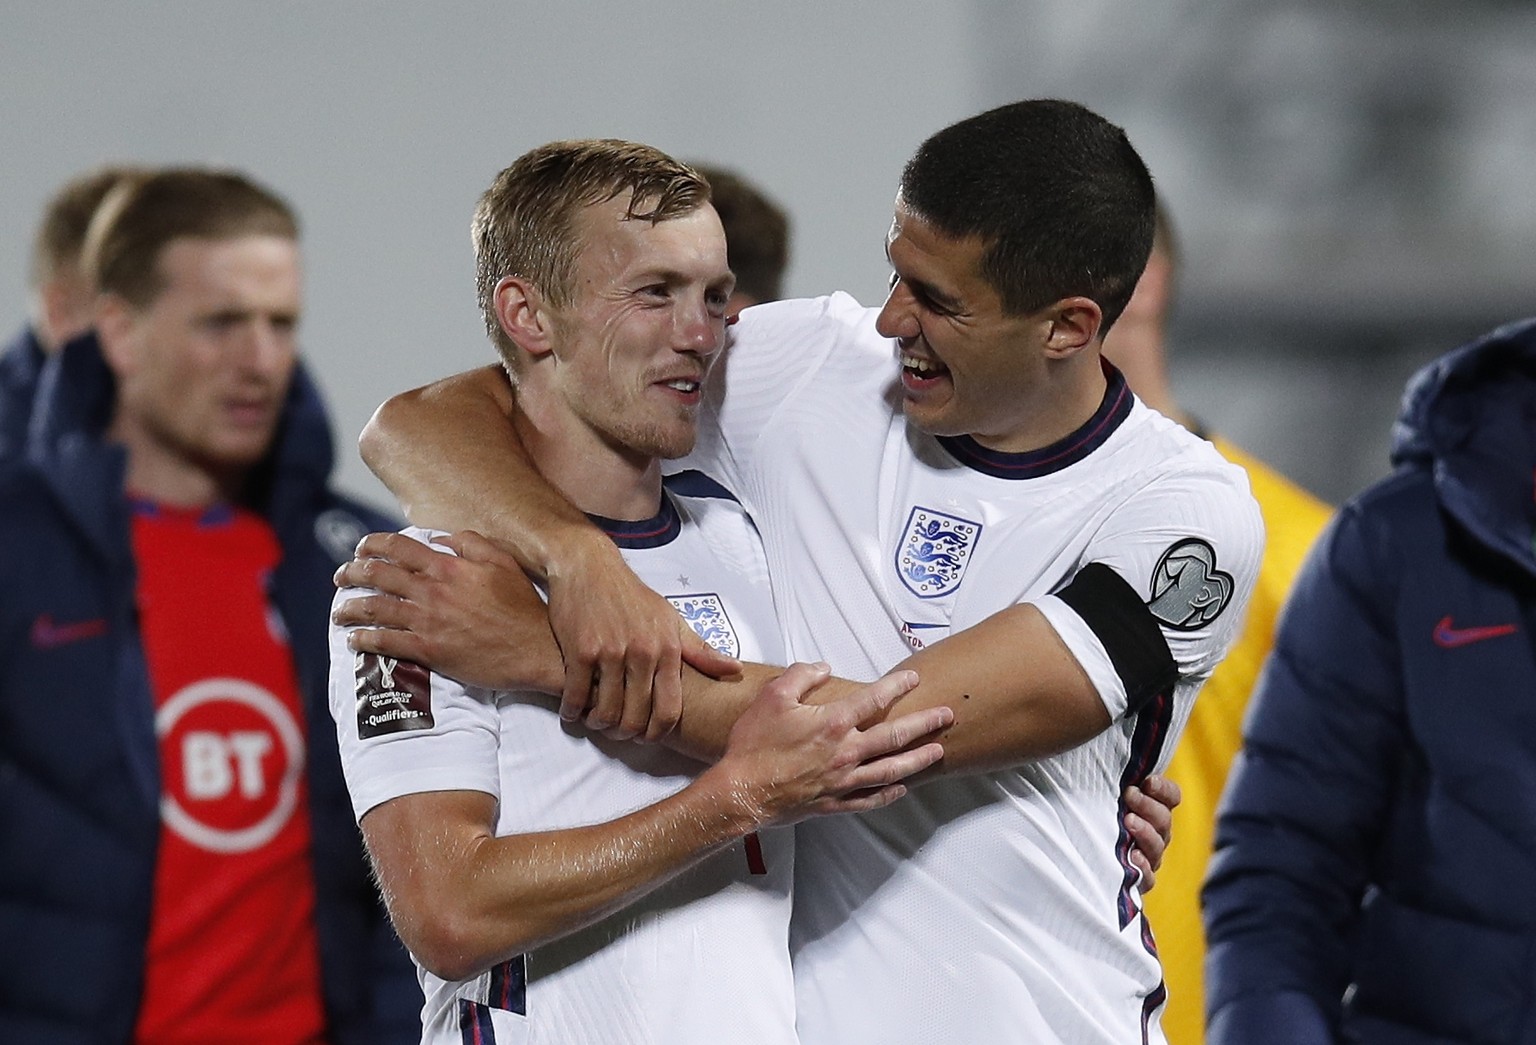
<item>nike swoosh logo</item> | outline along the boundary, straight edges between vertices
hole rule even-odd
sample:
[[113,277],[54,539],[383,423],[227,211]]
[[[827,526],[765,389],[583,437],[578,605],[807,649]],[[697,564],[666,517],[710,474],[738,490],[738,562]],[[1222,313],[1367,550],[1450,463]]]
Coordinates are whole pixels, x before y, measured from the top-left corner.
[[35,619],[30,632],[30,640],[33,646],[40,649],[50,649],[106,634],[107,622],[103,617],[61,624],[56,623],[51,614],[44,613]]
[[1436,644],[1447,649],[1457,648],[1481,641],[1509,635],[1517,632],[1517,625],[1511,624],[1457,628],[1452,625],[1452,616],[1446,616],[1438,622],[1433,633],[1433,639]]

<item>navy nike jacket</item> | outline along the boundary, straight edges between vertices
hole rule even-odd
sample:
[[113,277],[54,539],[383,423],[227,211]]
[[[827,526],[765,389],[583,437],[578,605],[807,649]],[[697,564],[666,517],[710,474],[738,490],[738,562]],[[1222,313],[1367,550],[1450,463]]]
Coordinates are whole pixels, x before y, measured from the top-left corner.
[[1210,1045],[1365,1043],[1536,1043],[1536,607],[1536,319],[1504,327],[1430,364],[1410,382],[1393,441],[1395,473],[1347,503],[1314,550],[1292,593],[1245,726],[1245,742],[1220,810],[1215,857],[1203,893],[1209,942],[1207,972]]
[[[152,694],[137,629],[129,513],[123,493],[124,453],[101,439],[112,401],[111,377],[92,340],[74,341],[45,366],[25,452],[0,459],[0,955],[0,1042],[34,1045],[122,1045],[130,1040],[138,1011],[159,832],[159,763]],[[420,993],[409,957],[392,934],[369,875],[341,772],[327,700],[330,575],[363,533],[399,525],[327,489],[333,451],[323,406],[308,379],[296,374],[274,453],[263,467],[260,509],[276,531],[284,555],[274,578],[273,601],[287,624],[308,719],[308,786],[323,989],[332,1045],[402,1045],[419,1040]],[[218,613],[217,588],[212,584],[208,612]]]
[[0,352],[0,458],[22,452],[37,386],[46,358],[34,331],[25,326]]

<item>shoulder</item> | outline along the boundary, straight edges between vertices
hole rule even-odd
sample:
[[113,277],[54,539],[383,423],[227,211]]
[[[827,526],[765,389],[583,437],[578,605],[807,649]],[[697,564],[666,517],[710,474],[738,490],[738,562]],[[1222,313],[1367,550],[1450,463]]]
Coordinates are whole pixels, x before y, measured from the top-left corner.
[[751,529],[755,539],[756,527],[745,507],[732,491],[702,471],[690,469],[664,477],[665,492],[678,511],[684,534],[697,531],[707,541],[718,538],[723,532],[736,532],[745,527]]
[[676,498],[684,498],[714,500],[725,500],[740,503],[735,494],[713,478],[698,469],[686,469],[664,476],[663,482],[665,489]]
[[1101,466],[1124,498],[1118,510],[1127,517],[1143,517],[1154,526],[1159,519],[1202,520],[1213,524],[1223,519],[1241,531],[1263,532],[1262,516],[1246,471],[1226,458],[1210,443],[1159,414],[1138,406],[1117,438],[1113,451],[1106,455]]
[[860,346],[869,351],[889,353],[889,342],[875,331],[874,322],[878,310],[866,308],[846,293],[838,292],[824,297],[804,299],[788,299],[751,307],[743,311],[731,330],[730,349],[732,358],[738,355],[751,356],[768,352],[801,356],[827,353],[834,347]]
[[1247,476],[1253,496],[1260,508],[1267,534],[1266,566],[1272,564],[1287,575],[1294,574],[1308,550],[1333,516],[1334,509],[1272,467],[1224,440],[1216,439],[1213,443],[1223,456],[1243,469]]

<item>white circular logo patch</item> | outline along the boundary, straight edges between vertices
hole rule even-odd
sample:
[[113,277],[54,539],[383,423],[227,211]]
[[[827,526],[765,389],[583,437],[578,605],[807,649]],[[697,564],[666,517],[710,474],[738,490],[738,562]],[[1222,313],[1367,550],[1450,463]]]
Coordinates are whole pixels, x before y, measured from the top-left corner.
[[271,692],[246,680],[214,677],[189,685],[172,696],[156,713],[156,732],[161,744],[163,789],[160,812],[167,826],[189,843],[217,853],[239,853],[256,849],[275,838],[294,812],[305,755],[302,731],[289,709]]

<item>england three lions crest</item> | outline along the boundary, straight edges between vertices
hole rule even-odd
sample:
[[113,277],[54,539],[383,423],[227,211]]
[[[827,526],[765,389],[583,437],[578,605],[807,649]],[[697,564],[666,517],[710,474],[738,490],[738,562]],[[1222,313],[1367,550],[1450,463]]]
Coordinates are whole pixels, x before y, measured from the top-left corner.
[[738,657],[740,653],[739,641],[719,596],[712,593],[665,596],[694,632],[713,648],[731,657]]
[[904,585],[919,598],[937,598],[953,592],[961,582],[965,569],[982,529],[982,524],[918,506],[912,509],[895,556],[896,569]]
[[1154,617],[1173,628],[1181,630],[1195,630],[1214,620],[1230,602],[1234,586],[1232,575],[1216,569],[1216,555],[1211,545],[1200,539],[1186,538],[1173,545],[1163,554],[1153,574],[1151,596],[1148,608]]

